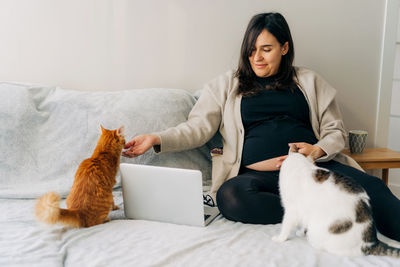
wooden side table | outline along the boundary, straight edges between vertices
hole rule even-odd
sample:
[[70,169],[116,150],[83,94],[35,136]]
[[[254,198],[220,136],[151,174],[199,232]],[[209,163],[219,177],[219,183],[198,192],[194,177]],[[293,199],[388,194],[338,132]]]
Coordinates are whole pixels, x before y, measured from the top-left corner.
[[400,153],[387,148],[365,148],[362,154],[354,154],[350,153],[349,149],[346,149],[341,152],[351,157],[364,169],[382,169],[382,179],[385,184],[388,185],[388,176],[390,168],[400,168]]

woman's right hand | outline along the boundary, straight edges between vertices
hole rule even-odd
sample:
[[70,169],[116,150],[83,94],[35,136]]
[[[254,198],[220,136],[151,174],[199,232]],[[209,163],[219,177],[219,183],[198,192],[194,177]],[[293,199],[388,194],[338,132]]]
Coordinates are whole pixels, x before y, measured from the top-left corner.
[[161,144],[161,140],[160,140],[159,136],[152,134],[144,134],[136,136],[125,144],[124,149],[128,149],[122,152],[122,156],[129,157],[129,158],[136,157],[143,154],[148,150],[155,145],[157,145]]

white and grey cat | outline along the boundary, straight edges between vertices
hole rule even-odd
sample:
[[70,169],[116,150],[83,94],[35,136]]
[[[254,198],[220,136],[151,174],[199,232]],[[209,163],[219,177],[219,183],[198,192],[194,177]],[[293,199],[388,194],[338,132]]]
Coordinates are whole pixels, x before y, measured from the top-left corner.
[[311,156],[307,157],[297,152],[296,145],[291,145],[288,156],[284,161],[280,170],[279,182],[281,201],[285,211],[280,234],[273,237],[274,241],[282,242],[288,239],[291,232],[297,228],[305,229],[308,241],[314,248],[324,250],[334,254],[350,256],[365,255],[377,255],[399,257],[400,249],[394,248],[378,240],[368,196],[364,189],[352,179],[319,167],[315,166]]

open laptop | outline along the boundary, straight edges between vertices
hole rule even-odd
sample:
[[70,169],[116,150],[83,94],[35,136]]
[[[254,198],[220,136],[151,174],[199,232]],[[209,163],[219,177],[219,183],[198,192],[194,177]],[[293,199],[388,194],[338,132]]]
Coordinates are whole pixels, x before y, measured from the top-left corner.
[[175,168],[133,164],[121,163],[120,167],[123,197],[125,216],[130,219],[142,219],[196,226],[207,226],[219,213],[218,208],[205,205],[203,201],[202,178],[202,173],[198,170],[194,170]]

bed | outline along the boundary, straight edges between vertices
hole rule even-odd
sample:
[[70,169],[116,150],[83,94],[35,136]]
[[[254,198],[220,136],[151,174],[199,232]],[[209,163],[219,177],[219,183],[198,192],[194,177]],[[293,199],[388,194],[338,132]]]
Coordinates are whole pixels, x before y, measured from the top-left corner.
[[[359,257],[341,257],[315,250],[302,238],[294,237],[282,244],[271,241],[271,237],[279,232],[281,225],[250,225],[227,220],[220,215],[207,227],[196,227],[141,220],[127,220],[124,215],[120,179],[119,175],[113,192],[115,203],[121,208],[110,213],[111,222],[89,228],[71,229],[60,225],[48,226],[36,221],[32,211],[37,197],[49,191],[56,191],[65,198],[72,184],[74,173],[80,161],[90,156],[100,132],[100,124],[107,128],[116,128],[124,124],[127,138],[146,132],[161,130],[184,121],[201,91],[192,94],[184,90],[160,88],[153,88],[107,92],[92,92],[65,90],[61,88],[19,83],[0,83],[0,150],[0,266],[253,266],[400,266],[400,260],[388,257],[367,256]],[[202,147],[188,151],[157,155],[151,150],[142,156],[134,159],[121,158],[122,162],[197,169],[202,171],[205,193],[210,186],[211,162],[209,151],[221,143],[218,136]],[[379,237],[395,246],[400,244],[381,236]]]

